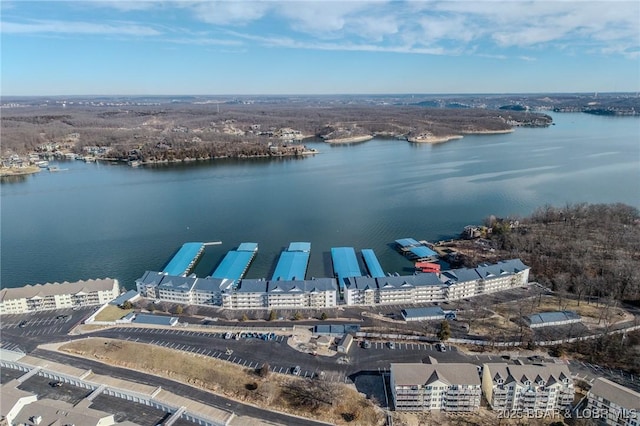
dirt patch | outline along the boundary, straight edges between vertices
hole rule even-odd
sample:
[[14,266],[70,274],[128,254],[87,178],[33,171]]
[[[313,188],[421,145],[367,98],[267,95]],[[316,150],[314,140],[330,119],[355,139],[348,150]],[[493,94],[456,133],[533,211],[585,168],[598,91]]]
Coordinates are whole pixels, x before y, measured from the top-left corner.
[[[251,403],[264,408],[316,419],[334,424],[365,425],[373,425],[382,424],[384,420],[381,410],[352,388],[343,384],[326,383],[318,387],[308,379],[278,375],[271,373],[264,377],[260,377],[255,370],[243,368],[236,365],[202,356],[139,343],[100,338],[91,338],[73,342],[61,346],[59,350],[106,363],[166,377],[239,400]],[[306,406],[298,404],[295,398],[287,397],[287,389],[291,395],[291,389],[296,389],[306,402],[317,397],[319,401],[314,410],[309,410]],[[354,419],[350,421],[345,420],[345,412]],[[314,393],[317,388],[325,393]],[[326,393],[326,389],[330,389],[330,394]]]

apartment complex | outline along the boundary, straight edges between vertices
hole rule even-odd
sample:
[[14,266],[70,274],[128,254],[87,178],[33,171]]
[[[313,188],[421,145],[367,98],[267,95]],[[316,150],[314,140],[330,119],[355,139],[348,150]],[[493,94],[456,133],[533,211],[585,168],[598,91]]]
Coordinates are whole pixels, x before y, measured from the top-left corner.
[[[137,290],[144,297],[188,304],[220,306],[233,309],[272,308],[324,308],[333,307],[341,303],[348,305],[366,305],[419,304],[461,299],[509,289],[528,284],[529,268],[516,258],[491,265],[484,264],[474,268],[464,268],[435,273],[421,273],[405,276],[397,275],[377,277],[349,276],[336,278],[298,279],[245,279],[214,277],[198,278],[193,275],[186,277],[169,275],[164,272],[148,271],[136,281]],[[345,284],[343,289],[339,289],[339,281]]]
[[423,273],[407,276],[363,277],[353,277],[345,278],[344,298],[347,305],[364,305],[442,302],[448,300],[457,300],[510,289],[528,284],[530,268],[522,263],[521,259],[513,259],[499,262],[492,265],[484,264],[474,268],[464,268],[449,270],[438,273]]
[[431,364],[413,363],[406,363],[400,364],[392,363],[390,370],[391,390],[396,411],[419,411],[440,410],[448,412],[473,412],[479,410],[481,395],[481,382],[475,365],[466,363]]
[[565,364],[547,364],[513,365],[502,363],[484,364],[482,376],[482,388],[489,405],[495,410],[521,411],[531,413],[548,413],[563,410],[571,407],[575,393],[570,371]]
[[336,306],[338,293],[336,280],[332,278],[322,278],[307,280],[294,280],[290,281],[276,280],[242,279],[237,287],[234,280],[221,278],[176,277],[159,272],[147,271],[140,279],[136,280],[136,286],[141,295],[148,298],[186,304],[221,306],[230,309],[291,308],[327,308]]
[[587,404],[585,412],[591,418],[600,422],[600,423],[615,426],[640,426],[640,393],[634,391],[628,388],[606,379],[597,377],[587,395]]
[[16,288],[7,288],[0,290],[0,314],[17,314],[49,310],[98,305],[105,304],[117,297],[120,293],[119,283],[116,279],[104,278],[106,279],[83,280],[75,282],[52,283],[32,285]]
[[265,308],[326,308],[335,307],[337,303],[337,281],[332,278],[318,278],[320,279],[305,280],[283,281],[244,279],[238,289],[222,294],[222,304],[223,308],[238,309]]

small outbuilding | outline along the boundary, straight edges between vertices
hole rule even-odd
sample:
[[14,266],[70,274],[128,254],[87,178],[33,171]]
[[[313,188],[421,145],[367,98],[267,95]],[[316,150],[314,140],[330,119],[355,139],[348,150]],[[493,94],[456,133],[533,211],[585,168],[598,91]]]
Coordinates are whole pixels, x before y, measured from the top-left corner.
[[413,308],[402,309],[401,313],[405,321],[415,321],[438,320],[444,320],[446,315],[443,309],[438,306],[433,307]]
[[339,342],[337,346],[337,352],[345,354],[348,353],[348,352],[352,345],[354,340],[352,335],[350,334],[346,334]]
[[179,322],[177,317],[164,316],[158,315],[140,314],[136,314],[131,322],[137,324],[155,325],[164,326],[174,326]]
[[523,318],[526,324],[531,328],[537,328],[551,326],[557,326],[581,322],[581,318],[575,311],[556,311],[552,312],[544,312],[530,315]]

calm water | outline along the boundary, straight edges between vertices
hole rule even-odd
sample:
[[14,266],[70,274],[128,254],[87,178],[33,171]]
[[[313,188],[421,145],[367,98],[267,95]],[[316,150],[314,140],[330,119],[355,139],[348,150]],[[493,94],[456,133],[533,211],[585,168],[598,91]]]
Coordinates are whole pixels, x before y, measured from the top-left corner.
[[545,129],[518,129],[513,134],[473,136],[439,145],[415,145],[403,141],[379,139],[356,145],[332,146],[321,143],[307,144],[323,152],[307,159],[224,161],[152,168],[131,168],[127,166],[65,162],[58,165],[69,170],[57,173],[43,172],[17,182],[1,184],[1,285],[7,287],[47,282],[105,277],[118,278],[128,289],[145,270],[160,270],[184,241],[223,241],[223,245],[208,247],[195,272],[199,275],[209,275],[227,251],[246,241],[259,242],[259,252],[247,276],[251,278],[270,277],[281,250],[292,241],[311,241],[312,251],[308,276],[330,276],[330,247],[374,248],[386,272],[410,270],[411,265],[388,245],[400,237],[434,240],[456,236],[466,224],[481,222],[487,215],[526,215],[542,204],[562,205],[568,202],[624,202],[640,208],[640,119],[601,117],[579,114],[553,115],[556,125]]

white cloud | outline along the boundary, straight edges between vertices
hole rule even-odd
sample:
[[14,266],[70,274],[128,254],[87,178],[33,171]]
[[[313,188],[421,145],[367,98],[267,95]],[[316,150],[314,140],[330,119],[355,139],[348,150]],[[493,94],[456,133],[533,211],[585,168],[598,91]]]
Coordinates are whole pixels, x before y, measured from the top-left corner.
[[345,26],[349,24],[358,18],[370,8],[382,4],[378,2],[354,1],[339,2],[300,1],[278,2],[277,14],[287,19],[290,25],[295,31],[320,36],[329,36],[346,30]]
[[148,9],[163,16],[176,11],[189,14],[197,21],[193,26],[178,19],[171,21],[178,25],[170,28],[154,24],[127,22],[71,22],[39,20],[3,23],[2,33],[52,33],[117,34],[142,36],[175,35],[175,43],[234,45],[231,41],[208,36],[214,29],[242,26],[244,34],[256,36],[254,41],[260,45],[296,48],[348,50],[389,51],[459,55],[466,54],[486,57],[531,59],[529,53],[551,48],[573,54],[598,53],[636,58],[640,49],[638,33],[640,26],[640,1],[519,1],[495,0],[473,1],[299,0],[251,0],[247,1],[217,0],[206,1],[175,0],[171,1],[137,0],[87,0],[74,5],[112,8],[122,14]]
[[268,12],[272,5],[270,2],[258,1],[226,1],[221,1],[190,2],[176,3],[189,8],[195,13],[197,19],[210,24],[221,25],[243,25],[257,20],[263,17]]
[[342,51],[356,51],[379,52],[405,53],[418,54],[442,55],[447,53],[444,49],[437,47],[418,47],[405,45],[389,46],[384,46],[368,43],[341,42],[321,41],[303,41],[294,39],[289,37],[269,36],[259,36],[234,32],[229,32],[229,34],[244,39],[254,41],[265,47],[300,49]]
[[185,38],[172,38],[164,40],[165,42],[170,43],[191,45],[212,46],[242,46],[243,44],[241,41],[237,40],[224,39],[204,37],[187,37]]
[[26,23],[9,22],[3,21],[0,27],[1,32],[7,34],[49,33],[62,34],[128,35],[137,36],[156,36],[163,33],[151,27],[125,22],[100,23],[69,21],[45,20],[33,20]]

